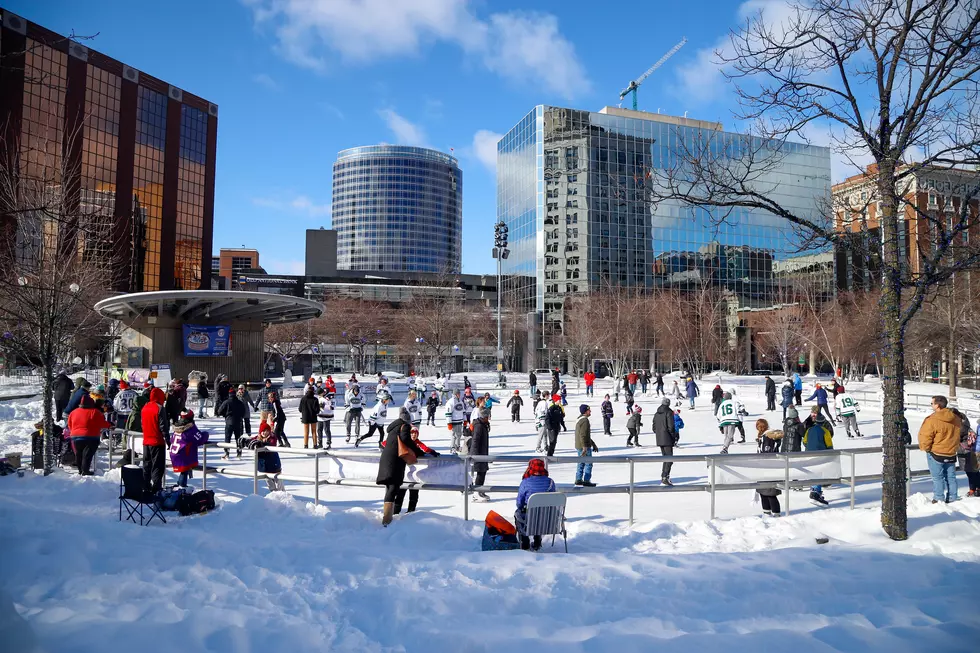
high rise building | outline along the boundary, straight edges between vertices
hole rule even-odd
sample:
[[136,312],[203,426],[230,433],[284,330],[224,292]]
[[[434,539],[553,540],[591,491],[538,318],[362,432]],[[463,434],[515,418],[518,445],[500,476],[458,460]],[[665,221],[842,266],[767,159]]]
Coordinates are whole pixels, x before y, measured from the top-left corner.
[[218,258],[218,268],[220,276],[228,280],[228,286],[232,289],[239,289],[239,276],[250,270],[256,270],[260,269],[258,250],[246,248],[220,248]]
[[48,180],[52,192],[66,196],[69,211],[96,222],[105,238],[84,251],[104,254],[107,249],[120,257],[117,290],[210,289],[216,143],[218,106],[3,9],[0,33],[0,160],[14,163],[24,177]]
[[[501,290],[506,307],[535,317],[528,330],[529,364],[541,365],[543,351],[562,333],[564,299],[571,294],[588,292],[608,285],[641,289],[685,288],[706,284],[725,290],[734,308],[766,306],[771,301],[779,282],[774,272],[779,262],[798,252],[799,244],[783,219],[760,211],[695,208],[676,202],[654,202],[651,180],[676,165],[685,143],[710,142],[723,146],[744,137],[724,132],[722,124],[609,107],[597,112],[538,105],[498,142],[498,218],[508,224],[511,255],[503,264],[504,279]],[[826,206],[830,193],[830,150],[800,143],[781,143],[782,163],[762,180],[779,202],[800,214],[813,216]]]
[[347,149],[340,152],[333,168],[332,225],[337,234],[337,270],[457,273],[461,271],[462,175],[456,158],[438,151],[417,147],[379,145]]

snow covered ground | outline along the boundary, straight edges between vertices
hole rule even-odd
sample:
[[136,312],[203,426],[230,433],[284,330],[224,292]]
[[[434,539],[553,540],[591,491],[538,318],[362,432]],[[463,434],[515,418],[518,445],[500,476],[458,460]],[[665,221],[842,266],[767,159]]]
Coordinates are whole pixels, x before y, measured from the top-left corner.
[[[274,650],[386,651],[713,651],[976,651],[980,637],[976,599],[980,568],[980,498],[934,507],[923,494],[931,483],[917,480],[909,507],[911,539],[895,544],[880,534],[877,484],[859,486],[857,510],[846,508],[847,487],[825,491],[837,508],[816,509],[794,492],[792,517],[762,518],[749,490],[718,494],[718,520],[708,521],[708,493],[637,494],[635,527],[629,530],[625,495],[582,495],[569,498],[569,556],[547,547],[539,554],[479,551],[483,517],[490,508],[510,518],[515,496],[500,493],[488,504],[470,505],[471,522],[463,521],[460,494],[423,490],[418,513],[400,516],[388,530],[380,527],[381,488],[322,487],[320,508],[312,507],[312,486],[286,482],[288,492],[251,496],[251,479],[208,478],[221,506],[214,513],[145,528],[118,522],[118,476],[80,478],[65,474],[1,478],[0,628],[12,650],[31,650],[19,643],[14,612],[24,618],[44,651],[111,651],[115,650],[240,652]],[[0,403],[0,451],[29,450],[26,439],[39,410],[39,401]],[[506,409],[497,406],[491,434],[491,453],[527,454],[535,446],[529,406],[521,424],[511,424]],[[722,443],[706,400],[693,412],[684,409],[681,453],[715,453]],[[602,455],[635,455],[651,462],[637,465],[637,482],[656,483],[661,469],[654,446],[627,450],[622,402],[613,423],[614,438],[597,435]],[[745,424],[751,443],[757,416],[780,417],[764,410],[760,378],[724,378],[739,387],[751,414]],[[869,406],[860,414],[864,440],[834,439],[840,448],[880,445],[878,414]],[[517,484],[523,464],[493,464],[487,483]],[[592,478],[603,486],[627,481],[625,465],[597,465]],[[673,476],[679,484],[704,481],[704,462],[675,465]],[[423,427],[423,441],[445,452],[449,436],[440,413],[437,427]],[[641,443],[653,444],[649,423],[657,400],[640,398],[646,416]],[[570,382],[568,427],[585,400]],[[310,474],[311,463],[284,456],[286,473]],[[566,488],[575,475],[572,465],[553,466],[553,477]],[[859,474],[880,469],[879,455],[858,457]],[[560,436],[558,454],[572,455],[572,431]],[[909,411],[913,434],[926,414]],[[286,424],[288,434],[298,431],[298,416]],[[601,384],[591,404],[597,408],[605,388]],[[753,443],[733,447],[733,451],[754,451]],[[831,538],[828,545],[815,544],[817,534]],[[203,425],[217,431],[217,421],[203,420]],[[702,390],[709,394],[713,379],[704,380]],[[335,449],[351,447],[335,436]],[[915,454],[913,467],[925,468]]]

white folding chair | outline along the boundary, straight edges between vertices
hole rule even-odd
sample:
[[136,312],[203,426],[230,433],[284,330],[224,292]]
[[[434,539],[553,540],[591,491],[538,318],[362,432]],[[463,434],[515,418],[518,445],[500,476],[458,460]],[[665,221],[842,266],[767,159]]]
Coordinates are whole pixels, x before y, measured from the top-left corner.
[[553,538],[553,547],[558,533],[563,536],[566,554],[568,552],[567,543],[567,533],[565,527],[565,517],[566,495],[561,493],[553,492],[534,493],[528,498],[527,509],[527,516],[524,529],[524,535],[529,538],[551,534]]

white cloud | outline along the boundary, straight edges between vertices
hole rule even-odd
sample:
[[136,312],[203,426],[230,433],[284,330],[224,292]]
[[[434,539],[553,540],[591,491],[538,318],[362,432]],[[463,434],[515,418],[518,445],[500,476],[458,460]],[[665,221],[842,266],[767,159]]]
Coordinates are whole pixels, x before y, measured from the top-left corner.
[[305,275],[305,262],[298,260],[290,260],[270,258],[260,258],[260,265],[270,274],[293,275]]
[[395,144],[428,147],[427,137],[423,128],[405,118],[391,109],[378,110],[378,114],[385,122],[394,135],[396,142]]
[[492,13],[485,19],[477,16],[467,0],[241,0],[252,9],[256,25],[270,28],[274,32],[279,53],[295,64],[321,72],[327,69],[332,55],[351,62],[367,63],[378,59],[402,57],[420,52],[424,46],[436,43],[454,44],[467,54],[478,58],[486,68],[507,79],[538,84],[568,99],[587,91],[589,82],[573,46],[560,32],[557,18],[552,14],[524,12]]
[[260,73],[253,76],[253,82],[270,90],[279,90],[280,86],[272,77],[265,73]]
[[287,198],[278,197],[272,198],[260,197],[252,198],[251,201],[254,205],[275,210],[281,212],[295,213],[305,215],[309,217],[318,217],[331,214],[331,206],[328,204],[317,204],[307,196],[302,194]]
[[472,145],[472,154],[489,170],[495,173],[497,164],[497,144],[503,135],[489,130],[480,129],[474,135]]

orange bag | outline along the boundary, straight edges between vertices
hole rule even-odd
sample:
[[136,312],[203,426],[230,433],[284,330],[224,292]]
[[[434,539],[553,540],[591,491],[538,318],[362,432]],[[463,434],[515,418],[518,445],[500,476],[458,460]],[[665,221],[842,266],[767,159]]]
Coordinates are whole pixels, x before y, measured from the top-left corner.
[[496,512],[491,510],[487,515],[485,522],[486,527],[496,532],[495,534],[504,535],[516,535],[516,527],[505,518],[501,516]]

